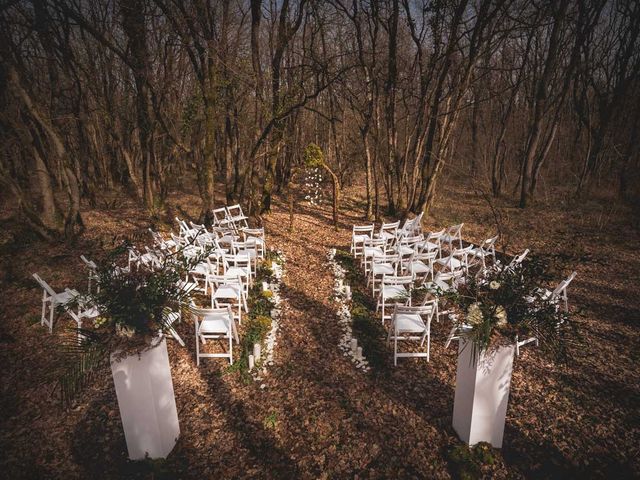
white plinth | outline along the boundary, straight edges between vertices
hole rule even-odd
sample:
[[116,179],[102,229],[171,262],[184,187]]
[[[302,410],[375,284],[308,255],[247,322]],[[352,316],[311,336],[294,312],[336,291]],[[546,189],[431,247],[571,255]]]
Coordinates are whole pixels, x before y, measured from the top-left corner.
[[139,355],[131,355],[116,363],[112,354],[111,362],[112,372],[130,460],[144,459],[147,454],[151,458],[164,458],[172,451],[180,432],[170,367],[165,339],[161,338],[159,345]]
[[456,385],[453,416],[453,427],[461,440],[470,445],[480,442],[487,442],[496,448],[501,448],[503,439],[506,413],[508,402],[512,371],[515,346],[503,346],[482,355],[477,359],[477,364],[473,365],[472,345],[461,339],[459,343],[459,353],[457,367]]

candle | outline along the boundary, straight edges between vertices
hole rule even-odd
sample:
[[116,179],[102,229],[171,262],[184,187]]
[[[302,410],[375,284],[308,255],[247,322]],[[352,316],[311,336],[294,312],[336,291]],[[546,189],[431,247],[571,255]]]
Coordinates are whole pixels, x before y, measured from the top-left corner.
[[352,352],[355,354],[358,347],[357,346],[357,340],[356,338],[352,338],[350,344]]
[[253,354],[254,360],[256,360],[261,358],[261,344],[259,343],[255,343],[253,347]]
[[362,347],[357,347],[356,359],[360,361],[361,359],[362,361]]
[[254,367],[254,357],[251,353],[248,358],[249,367],[249,371],[251,371]]

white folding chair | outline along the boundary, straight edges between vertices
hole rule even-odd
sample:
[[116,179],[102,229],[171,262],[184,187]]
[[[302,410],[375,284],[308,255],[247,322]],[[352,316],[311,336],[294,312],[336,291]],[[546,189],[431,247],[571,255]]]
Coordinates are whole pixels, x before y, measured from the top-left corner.
[[558,304],[562,303],[565,312],[568,312],[568,305],[567,288],[577,275],[577,272],[573,271],[569,277],[561,281],[558,285],[553,291],[547,290],[543,296],[543,298],[548,299],[551,301],[557,302]]
[[222,255],[223,269],[225,275],[235,277],[240,277],[243,283],[245,295],[248,295],[249,289],[253,282],[253,279],[251,263],[251,259],[248,254],[244,253],[238,254],[226,254]]
[[[197,366],[200,366],[200,358],[228,358],[230,363],[233,364],[233,339],[239,344],[239,339],[231,311],[230,307],[205,309],[201,308],[191,307],[191,311],[195,324],[196,346],[196,356]],[[205,345],[207,339],[228,340],[228,348],[226,352],[222,353],[201,353],[200,348],[200,344]]]
[[247,224],[248,217],[244,215],[242,208],[239,204],[234,205],[226,207],[228,220],[232,223],[237,230],[244,228],[248,228],[248,222]]
[[[208,262],[201,262],[196,265],[188,272],[188,276],[192,279],[192,283],[195,285],[192,290],[206,295],[209,290],[209,277],[212,273],[210,266]],[[187,280],[188,283],[188,277]]]
[[367,278],[367,285],[368,287],[370,282],[372,286],[372,294],[374,297],[379,290],[376,287],[376,282],[377,280],[381,281],[383,276],[388,275],[398,275],[400,256],[397,254],[386,254],[374,256],[372,258],[372,262],[370,274]]
[[175,311],[168,307],[166,307],[164,311],[165,319],[165,325],[167,329],[174,339],[183,347],[185,347],[185,343],[175,329],[173,325],[181,320],[181,314],[180,310]]
[[253,279],[257,273],[257,265],[259,256],[258,251],[256,245],[249,242],[245,242],[235,241],[232,245],[232,250],[235,255],[244,256],[248,256],[250,261],[251,273]]
[[455,248],[463,249],[462,242],[462,238],[461,231],[464,223],[454,225],[446,229],[446,233],[442,236],[441,241],[447,242],[449,245],[449,252],[453,251],[453,243],[457,241],[459,246]]
[[352,228],[352,237],[351,242],[350,253],[356,258],[363,255],[364,249],[364,242],[373,238],[374,226],[373,224],[369,225],[359,226],[354,225]]
[[100,286],[97,282],[99,279],[97,272],[97,266],[94,262],[89,260],[83,255],[79,256],[87,268],[88,284],[88,293],[91,293],[92,285],[92,281],[96,281],[96,286],[98,294],[100,291]]
[[428,233],[424,241],[421,246],[423,246],[429,251],[437,251],[438,258],[442,258],[442,240],[441,240],[445,233],[445,229],[441,229],[443,230]]
[[[54,312],[57,307],[64,305],[74,298],[80,295],[76,290],[66,288],[64,292],[56,293],[37,273],[33,273],[33,277],[43,289],[41,319],[41,325],[46,325],[51,333],[53,329]],[[49,315],[47,319],[46,312],[47,306],[49,309]]]
[[388,240],[380,238],[374,238],[370,239],[366,239],[363,244],[362,265],[364,266],[365,276],[369,274],[371,267],[372,258],[375,256],[379,256],[384,255],[387,251],[387,246]]
[[511,261],[507,266],[508,269],[513,268],[518,265],[522,263],[529,253],[530,251],[529,249],[525,249],[522,253],[518,255],[513,257]]
[[237,308],[237,312],[234,316],[241,325],[242,311],[248,312],[247,299],[243,286],[243,282],[239,276],[225,275],[209,275],[208,279],[211,290],[211,308],[227,306],[231,308]]
[[426,245],[416,253],[409,257],[408,261],[404,262],[402,272],[404,274],[411,274],[420,284],[424,284],[428,277],[434,278],[434,262],[436,259],[437,251],[430,251],[426,250]]
[[418,251],[422,242],[425,240],[421,234],[417,236],[408,236],[398,237],[396,240],[396,249],[399,254],[403,258],[409,257]]
[[421,212],[414,220],[413,229],[412,235],[419,235],[423,234],[422,224],[422,220],[425,212]]
[[383,223],[375,237],[389,240],[395,238],[396,238],[398,230],[400,225],[400,221],[394,221],[396,222]]
[[[436,310],[435,301],[428,301],[419,306],[407,306],[395,305],[393,313],[391,317],[391,324],[388,335],[387,342],[394,341],[394,366],[397,366],[397,358],[420,357],[426,357],[428,362],[430,359],[430,334],[431,322]],[[412,352],[408,351],[402,352],[398,350],[398,341],[420,341],[420,347],[424,346],[426,339],[426,352]]]
[[397,235],[398,238],[403,238],[401,237],[413,235],[414,226],[415,222],[415,218],[412,219],[406,218],[401,228],[398,230]]
[[466,272],[468,271],[468,257],[473,247],[472,245],[467,246],[467,247],[459,249],[454,249],[448,256],[437,259],[436,262],[441,265],[447,270],[452,271],[462,269]]
[[386,315],[386,309],[391,301],[391,307],[396,303],[411,306],[411,296],[413,281],[413,276],[404,276],[386,275],[383,276],[376,307],[376,312],[381,309],[382,319],[382,323],[392,315]]
[[245,228],[241,231],[245,242],[249,245],[253,245],[258,253],[259,258],[263,259],[265,255],[266,247],[265,235],[264,228],[257,228],[253,229],[249,228]]
[[214,226],[229,228],[232,228],[230,224],[228,213],[226,207],[220,207],[212,210],[213,216],[213,222]]
[[469,255],[473,260],[480,260],[483,268],[486,268],[486,258],[492,257],[495,262],[495,244],[498,238],[497,235],[482,242],[478,247],[472,246]]

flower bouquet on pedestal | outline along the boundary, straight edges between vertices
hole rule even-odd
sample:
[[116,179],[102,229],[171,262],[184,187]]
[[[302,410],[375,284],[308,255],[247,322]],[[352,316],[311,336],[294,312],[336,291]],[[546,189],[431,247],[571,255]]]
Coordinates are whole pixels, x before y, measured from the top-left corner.
[[558,301],[551,292],[540,287],[548,278],[547,265],[537,259],[512,266],[498,265],[480,272],[477,276],[468,278],[454,290],[437,293],[449,301],[452,312],[450,316],[454,324],[450,337],[459,338],[459,350],[453,420],[454,428],[462,440],[472,445],[482,441],[490,442],[494,447],[501,447],[514,355],[520,346],[533,341],[557,359],[565,359],[568,342],[574,337],[573,326],[568,313],[562,309]]

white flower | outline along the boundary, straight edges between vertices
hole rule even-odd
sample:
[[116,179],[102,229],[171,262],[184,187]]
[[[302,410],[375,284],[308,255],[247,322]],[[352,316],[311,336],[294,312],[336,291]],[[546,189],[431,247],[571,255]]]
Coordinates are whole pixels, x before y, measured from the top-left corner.
[[489,285],[490,289],[495,290],[499,289],[501,285],[499,282],[494,280],[495,281],[491,281]]
[[498,326],[502,326],[507,324],[507,316],[506,311],[503,306],[498,306],[495,313],[495,317],[497,321],[496,323]]
[[471,305],[468,310],[466,318],[467,322],[471,325],[478,325],[482,323],[484,318],[480,306],[477,302]]

